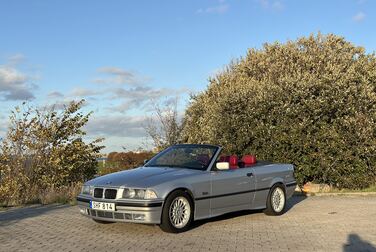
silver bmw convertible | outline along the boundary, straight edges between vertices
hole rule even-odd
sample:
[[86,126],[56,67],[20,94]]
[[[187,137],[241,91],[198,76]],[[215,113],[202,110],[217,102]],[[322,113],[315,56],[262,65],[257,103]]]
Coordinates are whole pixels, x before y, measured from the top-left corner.
[[172,146],[164,150],[146,162],[142,167],[118,172],[99,177],[86,182],[77,198],[78,205],[81,213],[99,223],[118,222],[129,222],[160,225],[163,231],[176,233],[186,231],[193,221],[212,217],[231,212],[249,209],[265,209],[265,213],[271,215],[280,215],[285,211],[286,200],[292,196],[296,185],[294,177],[294,166],[290,164],[275,164],[264,161],[258,161],[254,155],[245,155],[241,158],[235,155],[225,155],[226,151],[219,146],[195,144],[182,144]]

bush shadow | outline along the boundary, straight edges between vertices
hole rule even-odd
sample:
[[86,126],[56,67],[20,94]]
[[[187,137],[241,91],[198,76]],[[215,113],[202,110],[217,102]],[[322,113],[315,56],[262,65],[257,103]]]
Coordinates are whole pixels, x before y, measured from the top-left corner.
[[376,251],[376,247],[370,243],[366,241],[361,239],[359,235],[355,234],[349,234],[347,238],[347,243],[343,245],[343,251],[346,252],[364,251],[365,252],[374,252]]
[[4,211],[0,211],[0,227],[9,225],[24,219],[30,218],[42,215],[47,213],[53,211],[70,207],[72,206],[65,204],[66,205],[58,204],[54,204],[52,205],[36,205],[17,208],[12,208]]

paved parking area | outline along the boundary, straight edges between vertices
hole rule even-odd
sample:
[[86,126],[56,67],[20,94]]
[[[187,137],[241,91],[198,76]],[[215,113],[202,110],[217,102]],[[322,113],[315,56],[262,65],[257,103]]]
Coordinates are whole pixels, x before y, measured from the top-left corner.
[[306,198],[301,196],[290,199],[287,212],[280,217],[266,216],[261,212],[250,211],[227,215],[205,221],[196,222],[191,231],[180,234],[168,234],[163,232],[156,226],[121,223],[109,224],[98,224],[91,220],[80,215],[76,206],[36,206],[0,212],[0,251],[119,251],[243,251],[376,251],[376,197],[359,196],[353,197],[344,196],[328,197],[310,197]]

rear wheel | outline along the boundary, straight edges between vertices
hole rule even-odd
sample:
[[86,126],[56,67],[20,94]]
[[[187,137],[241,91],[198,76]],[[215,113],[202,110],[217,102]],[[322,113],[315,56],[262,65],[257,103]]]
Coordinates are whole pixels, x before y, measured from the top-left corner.
[[265,214],[270,215],[279,215],[283,214],[285,208],[286,202],[286,196],[284,188],[281,184],[277,184],[272,187],[269,193],[266,204]]
[[175,191],[170,194],[165,202],[162,213],[161,223],[160,227],[163,231],[171,233],[179,233],[188,230],[193,217],[193,205],[188,193],[178,190],[180,191]]

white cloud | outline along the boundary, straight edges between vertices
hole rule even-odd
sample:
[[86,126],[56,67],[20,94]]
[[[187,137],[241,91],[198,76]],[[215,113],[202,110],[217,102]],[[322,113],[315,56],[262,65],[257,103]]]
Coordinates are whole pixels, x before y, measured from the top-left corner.
[[63,98],[64,96],[61,92],[55,91],[53,91],[48,94],[48,98]]
[[271,8],[272,6],[272,9],[276,10],[280,10],[284,9],[284,5],[279,1],[275,1],[273,2]]
[[119,88],[111,90],[112,94],[112,99],[116,99],[122,102],[118,105],[107,109],[109,110],[123,113],[131,109],[137,108],[141,110],[148,111],[151,104],[159,101],[160,99],[169,97],[174,96],[174,97],[188,92],[188,89],[184,88],[177,89],[167,88],[155,88],[148,86],[142,87],[137,87],[129,89]]
[[90,120],[85,128],[88,134],[106,137],[107,136],[128,137],[137,138],[146,136],[146,131],[144,130],[144,126],[147,122],[145,117],[137,116],[112,115],[111,115],[108,116],[94,117]]
[[30,77],[11,66],[5,65],[0,65],[0,96],[1,100],[31,100],[35,98],[34,94],[31,91],[38,87],[34,84],[30,83],[31,79]]
[[149,82],[150,78],[142,76],[131,71],[116,67],[102,67],[96,70],[99,73],[106,74],[105,78],[100,78],[95,80],[95,83],[107,83],[101,90],[77,87],[70,92],[70,97],[86,97],[90,96],[92,97],[101,96],[101,101],[111,101],[111,107],[107,106],[106,110],[116,112],[125,113],[129,110],[137,108],[137,109],[145,112],[148,111],[148,105],[152,102],[156,102],[162,98],[180,95],[188,92],[189,90],[185,88],[172,88],[154,87],[147,84]]
[[360,22],[364,20],[366,18],[366,14],[363,12],[361,11],[359,12],[355,15],[352,17],[352,20],[356,22]]
[[18,53],[13,55],[9,57],[8,56],[8,61],[9,65],[17,65],[23,62],[24,60],[25,62],[26,57],[22,54],[20,53]]
[[99,90],[89,89],[80,87],[76,87],[71,91],[70,96],[77,97],[82,97],[93,96],[103,94],[103,92]]
[[[58,107],[61,108],[65,105],[67,100],[72,99],[78,99],[82,98],[96,100],[100,100],[105,113],[112,112],[117,112],[122,114],[126,114],[130,110],[136,109],[145,113],[150,112],[150,104],[159,102],[162,98],[175,97],[189,92],[190,90],[186,88],[177,88],[155,87],[142,82],[137,82],[137,86],[133,80],[139,78],[131,72],[117,67],[105,67],[97,69],[98,72],[113,75],[108,78],[100,82],[109,84],[100,87],[86,88],[77,86],[66,95],[56,91],[49,93],[47,98],[57,99]],[[131,78],[134,85],[119,85],[117,84],[128,83]]]
[[270,9],[274,10],[279,11],[284,9],[284,4],[279,0],[269,1],[271,0],[257,0],[258,3],[265,9]]
[[225,0],[219,0],[217,5],[206,7],[208,8],[201,8],[196,11],[196,14],[222,14],[227,12],[229,8],[229,5],[225,3]]
[[97,72],[105,76],[98,77],[93,80],[93,82],[100,84],[122,84],[134,86],[141,85],[146,83],[150,81],[150,78],[145,76],[141,76],[138,74],[132,71],[116,67],[110,66],[108,67],[104,67],[97,69]]

